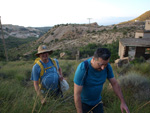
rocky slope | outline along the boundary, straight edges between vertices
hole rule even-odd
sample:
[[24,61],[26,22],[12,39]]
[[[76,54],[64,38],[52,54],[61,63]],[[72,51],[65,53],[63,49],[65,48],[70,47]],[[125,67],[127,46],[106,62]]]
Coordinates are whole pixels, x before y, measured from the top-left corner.
[[[14,25],[4,25],[2,26],[3,30],[4,38],[12,37],[19,38],[24,38],[22,39],[30,37],[35,37],[39,38],[40,37],[49,30],[46,29],[46,32],[44,28],[43,29],[41,28],[27,27],[20,26]],[[0,31],[0,38],[2,38],[1,32],[1,28]]]
[[113,41],[115,41],[121,38],[134,38],[135,36],[135,31],[139,29],[143,29],[144,24],[138,24],[121,25],[103,26],[99,26],[95,23],[88,25],[75,24],[57,25],[52,28],[45,34],[37,40],[33,42],[21,46],[10,51],[10,53],[14,53],[14,52],[18,51],[20,56],[25,55],[23,56],[29,57],[32,53],[32,55],[36,53],[39,45],[43,44],[47,45],[49,49],[58,50],[58,49],[63,51],[66,50],[74,51],[78,50],[78,48],[88,45],[89,43],[102,44],[106,44],[113,43]]
[[106,44],[111,43],[114,41],[115,41],[120,38],[133,38],[135,34],[136,29],[141,29],[143,28],[143,24],[139,25],[134,25],[136,24],[130,25],[122,25],[104,26],[99,26],[95,23],[94,23],[90,25],[75,25],[71,24],[67,25],[63,25],[55,26],[44,35],[40,38],[38,39],[36,43],[41,43],[46,44],[51,48],[55,50],[58,49],[66,49],[74,47],[78,47],[86,45],[89,43],[97,43]]

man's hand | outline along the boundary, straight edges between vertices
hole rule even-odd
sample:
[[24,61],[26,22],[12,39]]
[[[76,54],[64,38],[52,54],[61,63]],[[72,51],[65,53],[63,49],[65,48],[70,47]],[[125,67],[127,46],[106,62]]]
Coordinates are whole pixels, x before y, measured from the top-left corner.
[[60,75],[59,78],[60,82],[61,81],[64,79],[62,75]]
[[45,104],[46,102],[46,101],[42,94],[41,93],[39,86],[39,81],[34,81],[34,87],[39,98],[40,98],[41,102],[41,104]]
[[121,112],[124,113],[124,109],[126,112],[126,113],[130,113],[128,108],[126,104],[125,103],[121,103],[120,108],[121,108]]
[[41,103],[42,105],[46,104],[46,99],[44,97],[42,100],[41,98]]
[[64,79],[62,73],[62,69],[60,68],[58,69],[59,73],[59,80],[62,81]]

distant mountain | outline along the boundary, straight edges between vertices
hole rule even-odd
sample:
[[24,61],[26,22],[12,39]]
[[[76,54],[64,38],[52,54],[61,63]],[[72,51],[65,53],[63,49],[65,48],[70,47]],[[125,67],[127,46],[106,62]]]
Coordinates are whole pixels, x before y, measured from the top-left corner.
[[[12,48],[17,48],[22,45],[25,44],[27,44],[31,42],[36,40],[47,32],[51,27],[26,27],[14,25],[6,24],[8,25],[2,25],[4,38],[5,38],[5,42],[7,50],[14,49]],[[0,59],[1,61],[4,57],[4,48],[2,42],[3,44],[2,37],[2,31],[0,28]],[[12,54],[11,55],[12,57]]]
[[45,33],[51,29],[53,27],[34,27],[32,28],[39,29],[41,31],[45,32]]
[[146,22],[144,21],[150,19],[150,11],[147,11],[138,17],[129,21],[119,23],[119,24],[123,24],[137,22]]
[[[35,37],[39,38],[40,37],[48,31],[51,27],[25,27],[16,25],[4,24],[6,25],[2,25],[3,30],[4,38],[14,37],[17,38],[21,38],[23,39],[31,37]],[[1,28],[0,31],[0,38],[2,38],[1,32]]]

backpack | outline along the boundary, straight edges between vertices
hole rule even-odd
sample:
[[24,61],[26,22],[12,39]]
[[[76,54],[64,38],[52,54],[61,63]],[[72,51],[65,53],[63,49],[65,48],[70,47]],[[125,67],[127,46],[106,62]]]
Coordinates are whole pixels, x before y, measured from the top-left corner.
[[41,78],[44,74],[44,72],[48,69],[52,68],[54,66],[57,70],[57,65],[55,60],[51,58],[50,59],[54,65],[46,68],[45,69],[40,61],[40,58],[39,57],[35,59],[34,64],[35,66],[36,62],[40,67],[41,71],[40,73],[39,84],[40,89],[42,89]]

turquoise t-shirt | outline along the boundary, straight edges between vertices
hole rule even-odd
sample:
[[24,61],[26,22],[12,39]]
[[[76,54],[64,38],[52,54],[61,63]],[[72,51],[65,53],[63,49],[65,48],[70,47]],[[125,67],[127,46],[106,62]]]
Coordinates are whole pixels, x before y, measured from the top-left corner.
[[[114,76],[112,69],[109,63],[108,64],[106,68],[104,70],[100,71],[94,69],[91,65],[91,59],[92,58],[88,59],[88,67],[87,76],[86,74],[86,70],[84,64],[84,62],[80,63],[75,73],[74,79],[74,83],[80,86],[84,86],[83,87],[81,94],[81,99],[82,103],[83,103],[94,106],[94,105],[98,104],[101,100],[102,96],[101,98],[101,94],[103,86],[103,85],[107,78],[113,78]],[[85,80],[84,78],[85,76]]]
[[[40,61],[42,64],[44,68],[46,68],[52,66],[52,68],[48,69],[44,72],[44,74],[41,78],[42,86],[47,89],[56,90],[58,88],[58,84],[59,76],[57,72],[57,70],[51,60],[49,58],[49,62],[48,63],[44,63],[41,61]],[[31,78],[31,80],[36,81],[38,81],[40,77],[41,68],[40,67],[38,64],[35,64],[32,69]],[[55,60],[57,64],[58,70],[59,68],[59,64],[57,60],[55,58]]]

